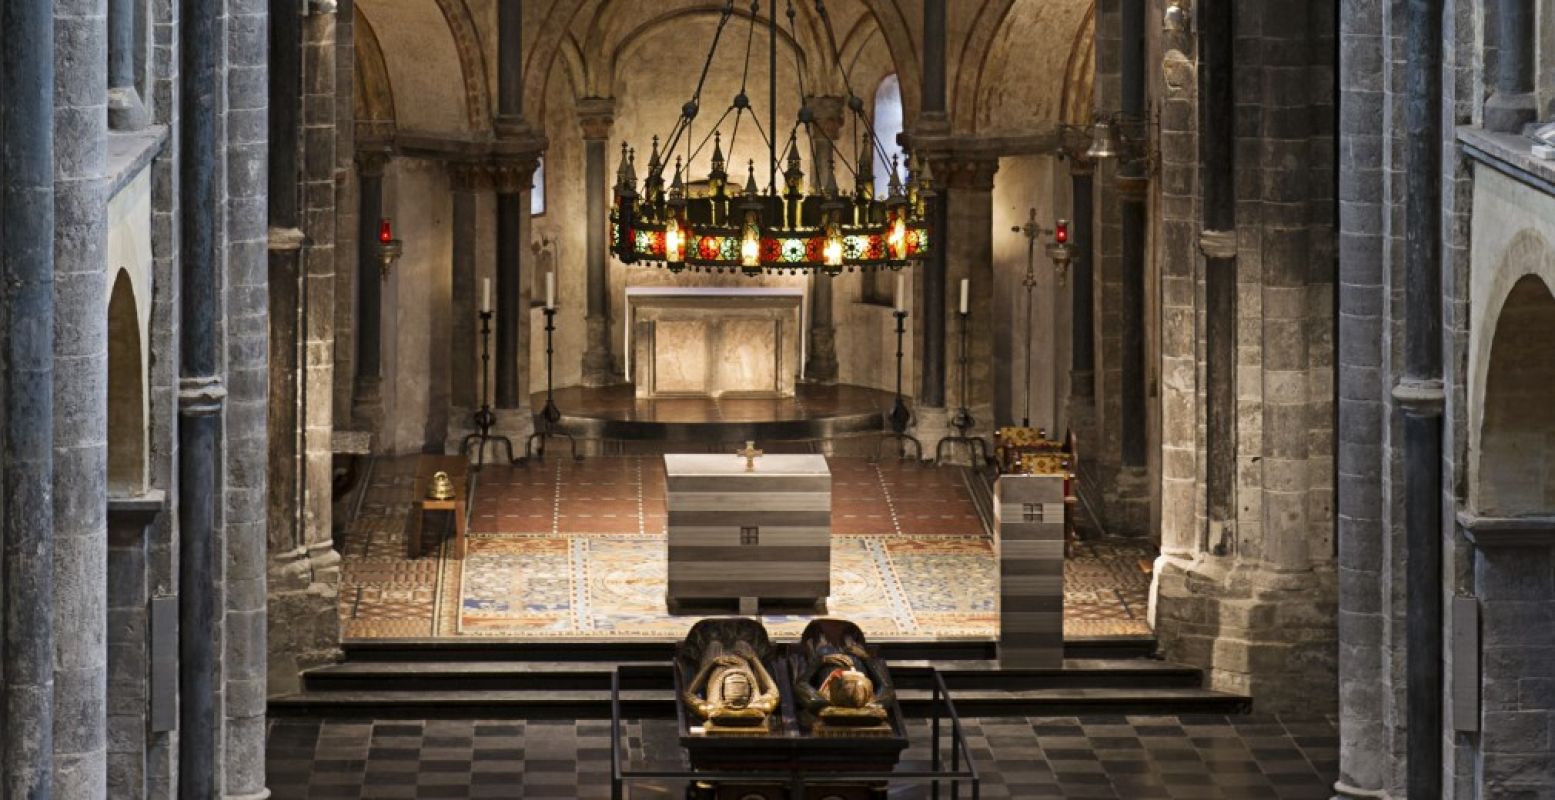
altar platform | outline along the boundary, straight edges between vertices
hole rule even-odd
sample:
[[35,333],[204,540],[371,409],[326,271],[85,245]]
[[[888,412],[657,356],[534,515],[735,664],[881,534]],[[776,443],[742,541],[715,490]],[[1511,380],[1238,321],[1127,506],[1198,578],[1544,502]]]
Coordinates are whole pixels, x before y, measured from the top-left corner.
[[[417,457],[376,460],[339,543],[343,557],[340,595],[341,631],[345,641],[456,642],[675,642],[697,619],[669,614],[664,599],[667,578],[665,480],[661,458],[649,456],[592,457],[580,462],[557,458],[524,467],[486,466],[473,488],[465,559],[453,558],[452,539],[425,530],[420,557],[408,557],[405,546],[421,516],[411,513]],[[997,566],[993,542],[978,516],[961,469],[833,456],[826,459],[833,476],[832,591],[828,614],[857,621],[872,641],[906,643],[991,642],[997,637]],[[1142,569],[1156,554],[1147,542],[1113,540],[1083,544],[1066,562],[1065,637],[1150,637],[1145,618],[1149,576]],[[762,620],[775,636],[797,635],[811,617],[797,613],[765,615]]]
[[[723,453],[725,443],[820,441],[876,433],[883,428],[883,415],[890,410],[895,397],[891,393],[858,386],[798,383],[793,396],[783,397],[639,397],[632,383],[600,388],[566,387],[555,391],[555,401],[562,414],[559,429],[579,439],[608,443],[647,442],[680,442],[697,451],[710,446]],[[544,392],[532,396],[532,409],[545,407]]]

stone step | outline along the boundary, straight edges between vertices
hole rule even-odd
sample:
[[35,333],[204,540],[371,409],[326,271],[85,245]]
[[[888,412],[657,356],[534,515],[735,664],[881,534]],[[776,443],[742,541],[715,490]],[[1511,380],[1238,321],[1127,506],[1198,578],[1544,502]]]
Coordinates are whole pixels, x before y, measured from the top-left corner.
[[[316,716],[391,719],[457,718],[608,719],[612,713],[608,691],[464,691],[308,691],[270,699],[271,716]],[[951,692],[958,713],[964,717],[1065,716],[1092,714],[1161,715],[1245,713],[1250,708],[1250,698],[1198,688],[1167,688],[1049,688],[1012,691],[982,690]],[[673,718],[676,709],[672,692],[665,690],[632,690],[621,693],[623,718]],[[934,706],[930,692],[919,689],[902,689],[897,695],[905,713],[916,718],[931,714]]]

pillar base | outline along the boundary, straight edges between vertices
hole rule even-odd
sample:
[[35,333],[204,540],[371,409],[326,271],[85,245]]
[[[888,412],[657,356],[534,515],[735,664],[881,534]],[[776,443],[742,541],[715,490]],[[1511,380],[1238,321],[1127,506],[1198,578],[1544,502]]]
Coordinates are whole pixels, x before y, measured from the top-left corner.
[[586,346],[582,363],[582,384],[588,387],[598,387],[614,385],[621,382],[614,368],[614,361],[609,334],[609,320],[603,317],[594,316],[586,319]]
[[1209,674],[1211,688],[1250,695],[1259,713],[1335,713],[1337,709],[1337,594],[1335,573],[1330,566],[1284,573],[1262,564],[1237,563],[1211,556],[1191,558],[1163,554],[1155,563],[1150,610],[1165,659],[1200,667]]
[[313,546],[271,555],[268,573],[268,642],[269,646],[268,693],[272,695],[300,691],[302,670],[335,662],[341,658],[338,587],[340,556],[326,542]]
[[384,413],[381,381],[380,377],[357,377],[353,394],[352,417],[352,426],[355,430],[370,433],[375,444],[383,443],[382,429],[384,420]]
[[109,88],[107,98],[109,126],[111,130],[122,132],[143,130],[150,122],[148,111],[135,88],[131,87]]
[[817,326],[810,329],[810,346],[804,374],[807,381],[822,384],[834,384],[838,378],[839,367],[836,351],[835,328],[828,326]]
[[1390,795],[1380,790],[1366,790],[1346,785],[1341,781],[1337,781],[1333,788],[1335,793],[1331,800],[1390,800]]
[[1534,95],[1530,93],[1512,95],[1497,93],[1487,99],[1484,109],[1484,127],[1489,130],[1520,135],[1524,126],[1537,120],[1537,107]]

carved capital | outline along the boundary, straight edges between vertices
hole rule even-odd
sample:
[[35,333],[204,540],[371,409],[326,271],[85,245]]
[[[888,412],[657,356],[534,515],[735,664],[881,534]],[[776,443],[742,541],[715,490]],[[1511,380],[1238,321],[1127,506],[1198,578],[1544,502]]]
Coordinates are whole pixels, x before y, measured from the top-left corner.
[[494,158],[488,169],[492,187],[499,193],[508,194],[526,191],[532,187],[533,175],[538,165],[538,155],[526,157],[507,156]]
[[585,97],[578,101],[577,112],[584,140],[608,140],[614,119],[614,98],[596,97]]
[[992,191],[994,176],[998,168],[998,159],[991,157],[952,155],[947,157],[931,158],[931,167],[936,185],[940,187],[962,190]]
[[1237,235],[1235,231],[1203,230],[1200,234],[1199,248],[1206,258],[1215,259],[1229,259],[1236,258],[1238,254]]
[[355,160],[360,174],[365,177],[381,177],[393,156],[392,150],[385,146],[375,144],[361,147],[356,151]]
[[490,189],[493,184],[490,168],[487,164],[470,161],[451,161],[446,164],[451,184],[455,191],[468,192],[476,192]]
[[831,141],[837,141],[841,134],[846,108],[846,99],[839,96],[810,96],[805,102],[814,114],[815,125],[821,134]]

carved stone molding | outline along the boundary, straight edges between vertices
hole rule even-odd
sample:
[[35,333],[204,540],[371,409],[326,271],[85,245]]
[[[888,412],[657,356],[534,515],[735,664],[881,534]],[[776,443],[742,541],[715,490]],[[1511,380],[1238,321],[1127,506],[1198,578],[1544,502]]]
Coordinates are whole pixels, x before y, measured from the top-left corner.
[[393,155],[392,149],[379,145],[359,147],[354,157],[359,171],[363,176],[374,177],[382,176]]
[[995,176],[998,168],[998,161],[997,157],[971,156],[950,156],[952,157],[931,158],[930,163],[935,185],[942,188],[965,190],[992,191]]
[[455,191],[466,192],[476,192],[490,190],[493,186],[493,182],[490,167],[484,163],[465,161],[450,161],[446,165],[452,187]]
[[499,193],[507,194],[528,191],[532,186],[533,175],[538,165],[538,154],[527,157],[501,157],[493,160],[488,169],[491,185]]
[[[844,113],[846,106],[845,98],[838,96],[812,96],[805,99],[806,103],[814,114],[815,123],[821,134],[830,140],[835,142],[840,137],[844,121]],[[892,143],[885,143],[889,147]]]
[[1237,235],[1235,231],[1204,230],[1200,234],[1199,247],[1204,256],[1211,259],[1227,259],[1236,258],[1238,254]]
[[180,413],[185,416],[196,416],[218,414],[223,409],[227,393],[221,377],[212,375],[184,377],[179,380],[178,399]]
[[585,97],[578,101],[577,112],[584,140],[599,140],[608,139],[614,119],[614,99],[605,97]]

